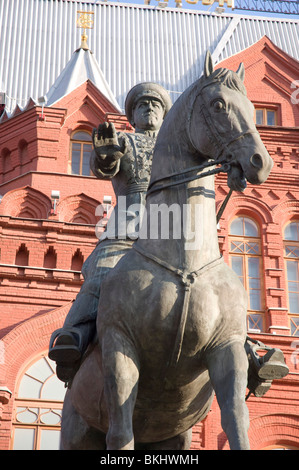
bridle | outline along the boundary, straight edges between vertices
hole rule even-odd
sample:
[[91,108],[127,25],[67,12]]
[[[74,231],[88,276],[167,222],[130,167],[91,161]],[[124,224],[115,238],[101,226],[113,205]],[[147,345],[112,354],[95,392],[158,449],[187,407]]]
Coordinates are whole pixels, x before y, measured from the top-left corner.
[[217,126],[215,126],[213,119],[209,110],[209,104],[205,101],[203,93],[204,89],[219,81],[217,80],[203,86],[197,94],[193,100],[190,112],[188,116],[187,123],[187,132],[189,140],[194,150],[197,151],[196,147],[193,141],[191,131],[191,125],[194,108],[195,103],[200,96],[201,98],[201,105],[199,109],[199,112],[202,116],[205,123],[205,130],[211,143],[217,150],[217,156],[213,159],[217,162],[221,156],[225,158],[231,158],[231,153],[229,149],[230,146],[237,141],[251,134],[258,134],[257,129],[249,129],[245,131],[238,134],[227,143],[222,136],[218,131]]
[[[200,97],[203,99],[199,111],[202,116],[206,126],[205,130],[213,146],[217,148],[217,153],[216,157],[201,164],[157,179],[151,182],[146,195],[147,197],[153,193],[162,190],[209,176],[221,173],[228,173],[233,165],[235,164],[235,160],[230,152],[229,147],[237,141],[251,134],[258,134],[257,130],[253,130],[249,129],[244,132],[240,133],[228,142],[224,141],[213,121],[211,114],[203,98],[203,90],[215,82],[215,81],[203,86],[194,98],[190,110],[187,120],[187,134],[191,145],[195,153],[199,153],[193,141],[191,133],[191,124],[195,102]],[[224,209],[223,204],[227,204],[228,200],[232,193],[231,189],[220,209],[218,214],[221,212],[220,216],[217,215],[217,223]],[[207,170],[207,168],[218,165],[218,168]]]

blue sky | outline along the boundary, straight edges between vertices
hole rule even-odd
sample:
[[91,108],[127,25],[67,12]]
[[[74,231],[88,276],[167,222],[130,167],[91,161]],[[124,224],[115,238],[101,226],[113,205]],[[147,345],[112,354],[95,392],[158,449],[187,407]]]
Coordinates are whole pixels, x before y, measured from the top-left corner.
[[[224,9],[225,7],[225,13],[232,14],[230,13],[245,15],[249,15],[269,17],[282,17],[288,19],[299,19],[299,15],[294,15],[278,13],[260,12],[255,11],[237,10],[238,9],[233,10],[230,8],[228,8],[225,3]],[[219,3],[215,2],[212,6],[206,6],[202,5],[201,0],[200,0],[195,4],[191,4],[186,1],[188,0],[181,0],[183,9],[207,11],[214,12]],[[120,3],[140,4],[144,4],[144,0],[120,0]],[[158,6],[159,2],[163,2],[165,0],[150,0],[150,6]],[[176,8],[175,0],[168,0],[168,7],[172,8]],[[197,1],[193,0],[191,1]]]

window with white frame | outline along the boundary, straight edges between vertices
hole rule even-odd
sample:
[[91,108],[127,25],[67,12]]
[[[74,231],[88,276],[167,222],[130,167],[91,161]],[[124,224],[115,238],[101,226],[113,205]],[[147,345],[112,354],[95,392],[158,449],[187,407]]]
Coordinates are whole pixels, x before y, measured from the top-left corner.
[[77,131],[72,135],[71,139],[71,143],[69,163],[69,168],[68,172],[71,174],[86,176],[92,175],[90,168],[90,159],[92,148],[92,141],[90,133],[86,131]]
[[299,336],[299,221],[292,221],[284,228],[284,252],[286,268],[287,278],[288,303],[291,336]]
[[56,368],[56,364],[45,355],[29,366],[21,378],[14,404],[13,423],[13,430],[11,448],[14,450],[59,450],[60,435],[61,417],[63,402],[66,390],[63,383],[57,377],[55,372]]
[[239,216],[232,221],[230,225],[229,238],[230,264],[232,268],[238,276],[248,294],[248,306],[247,325],[248,331],[263,331],[263,322],[264,300],[262,284],[262,267],[261,244],[259,229],[255,221],[250,218],[243,216]]
[[256,125],[274,126],[277,125],[278,118],[277,115],[277,109],[270,108],[264,107],[255,107],[255,121]]

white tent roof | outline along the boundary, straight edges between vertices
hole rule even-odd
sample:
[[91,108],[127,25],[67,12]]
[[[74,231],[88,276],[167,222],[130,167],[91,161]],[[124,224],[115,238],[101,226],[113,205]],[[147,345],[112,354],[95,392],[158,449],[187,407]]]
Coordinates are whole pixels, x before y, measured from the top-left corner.
[[71,58],[54,83],[46,94],[46,106],[52,106],[59,100],[88,80],[92,81],[93,83],[110,102],[119,110],[120,110],[119,106],[98,64],[90,50],[86,49],[80,48],[74,52]]

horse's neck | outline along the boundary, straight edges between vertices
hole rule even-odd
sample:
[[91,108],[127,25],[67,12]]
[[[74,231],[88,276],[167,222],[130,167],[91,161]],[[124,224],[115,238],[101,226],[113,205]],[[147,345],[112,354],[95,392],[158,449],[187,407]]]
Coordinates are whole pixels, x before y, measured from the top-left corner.
[[191,163],[192,155],[189,148],[190,144],[186,130],[186,119],[182,118],[187,112],[175,103],[175,104],[166,117],[161,129],[158,135],[155,147],[151,175],[151,181],[155,181],[160,178],[166,177],[174,173],[179,173],[183,170],[200,163],[193,160],[193,164]]
[[[161,191],[154,192],[147,197],[146,210],[142,234],[137,244],[144,250],[174,267],[189,272],[199,269],[219,257],[219,251],[216,222],[214,180],[213,175],[198,180],[170,187]],[[173,156],[170,149],[175,147],[170,145],[167,152],[166,145],[162,145],[160,149],[165,155],[159,154],[159,146],[155,156],[154,174],[162,178],[186,168],[186,164],[189,162],[190,167],[200,163],[194,161],[194,157],[181,147],[177,147],[182,155]]]

